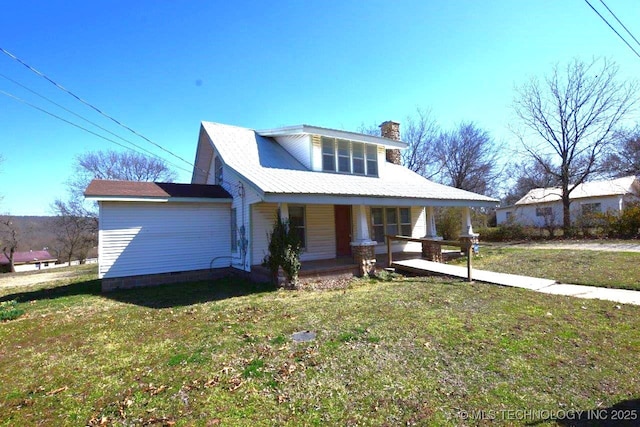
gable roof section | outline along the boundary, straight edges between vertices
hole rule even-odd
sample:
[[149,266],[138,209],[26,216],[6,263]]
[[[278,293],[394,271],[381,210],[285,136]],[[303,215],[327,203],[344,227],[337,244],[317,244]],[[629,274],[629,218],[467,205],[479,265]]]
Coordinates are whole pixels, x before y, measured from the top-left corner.
[[383,178],[312,171],[306,168],[272,138],[263,136],[250,129],[203,121],[201,131],[206,133],[225,164],[253,185],[265,201],[280,202],[293,202],[296,197],[298,201],[304,202],[303,196],[307,196],[306,203],[333,203],[331,198],[340,197],[346,204],[364,202],[361,198],[368,198],[367,203],[376,202],[370,198],[378,198],[380,203],[385,198],[406,199],[406,204],[415,204],[419,202],[432,202],[439,201],[441,205],[454,205],[495,206],[498,201],[489,197],[432,182],[402,166],[386,163]]
[[[572,200],[585,198],[602,197],[630,194],[635,194],[640,187],[635,176],[628,176],[622,178],[607,180],[587,182],[579,185],[570,193],[570,199]],[[560,201],[562,192],[560,187],[548,187],[546,188],[538,188],[530,190],[527,194],[515,203],[515,205],[521,205],[545,203]]]
[[[56,261],[57,259],[51,255],[47,250],[43,250],[41,251],[15,252],[14,255],[14,264],[22,264],[40,262],[47,262]],[[0,253],[0,264],[9,264],[9,260],[4,254]]]
[[225,189],[217,185],[193,184],[164,183],[156,182],[142,182],[107,180],[93,180],[89,185],[85,191],[85,197],[90,200],[98,200],[127,201],[136,200],[165,201],[177,199],[196,200],[202,200],[204,201],[208,199],[229,201],[233,198]]

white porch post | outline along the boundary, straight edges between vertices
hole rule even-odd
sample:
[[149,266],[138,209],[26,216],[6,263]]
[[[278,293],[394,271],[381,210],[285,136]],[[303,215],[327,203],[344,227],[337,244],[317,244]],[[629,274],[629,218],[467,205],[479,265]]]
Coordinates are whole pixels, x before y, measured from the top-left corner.
[[364,205],[354,205],[352,209],[356,219],[355,224],[355,234],[353,239],[352,244],[368,244],[373,243],[370,238],[369,226],[366,214],[366,210]]
[[280,203],[279,207],[279,211],[280,219],[283,221],[288,221],[289,219],[288,203]]
[[471,212],[469,207],[464,207],[462,212],[461,229],[461,237],[469,237],[474,236],[471,219]]
[[425,207],[426,215],[426,233],[425,238],[434,239],[438,238],[436,229],[434,209],[432,206]]

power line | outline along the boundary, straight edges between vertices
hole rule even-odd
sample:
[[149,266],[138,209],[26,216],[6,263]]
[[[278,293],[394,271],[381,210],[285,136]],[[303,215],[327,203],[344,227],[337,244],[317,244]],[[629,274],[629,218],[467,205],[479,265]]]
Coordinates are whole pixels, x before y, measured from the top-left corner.
[[630,31],[620,20],[616,15],[607,5],[603,0],[599,0],[609,12],[633,39],[639,46],[640,44],[640,43],[636,38]]
[[[97,137],[117,145],[128,150],[131,150],[139,154],[143,154],[138,151],[124,145],[116,141],[70,121],[62,117],[48,111],[40,107],[14,95],[4,91],[0,89],[0,94],[4,95],[8,97],[33,108],[59,120],[84,131]],[[179,166],[173,165],[177,168],[188,173],[192,171],[188,170]]]
[[141,138],[167,153],[191,166],[195,166],[193,164],[169,150],[156,143],[118,120],[102,111],[87,101],[78,96],[43,73],[28,64],[10,52],[1,47],[0,46],[0,51],[25,67],[34,73],[43,78],[61,90],[95,111]]
[[[170,165],[183,170],[182,168],[174,163],[169,161],[158,155],[113,132],[69,109],[45,96],[35,91],[15,80],[1,73],[0,76],[1,77],[17,85],[43,99],[69,113],[94,126],[111,135],[152,156],[163,161],[165,161]],[[17,100],[17,97],[11,96],[12,98]]]
[[598,16],[615,32],[618,36],[635,54],[637,56],[640,58],[640,54],[635,50],[617,30],[596,10],[588,0],[584,0]]

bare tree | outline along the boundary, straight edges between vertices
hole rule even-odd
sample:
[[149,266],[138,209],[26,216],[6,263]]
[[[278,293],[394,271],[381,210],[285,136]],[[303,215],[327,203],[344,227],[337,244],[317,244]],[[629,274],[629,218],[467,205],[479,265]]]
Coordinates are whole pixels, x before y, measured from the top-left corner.
[[441,133],[433,147],[433,154],[440,170],[436,176],[440,182],[458,188],[483,194],[493,194],[496,190],[495,186],[499,173],[498,164],[499,148],[487,132],[479,128],[473,122],[462,122],[457,128],[451,131]]
[[13,222],[11,216],[5,216],[0,219],[0,243],[2,248],[2,252],[9,262],[9,272],[15,272],[14,255],[18,247],[19,240],[18,235],[19,234],[17,226]]
[[506,176],[513,177],[513,185],[507,191],[503,199],[504,205],[512,205],[526,195],[531,189],[538,188],[559,187],[559,182],[556,176],[547,173],[545,169],[538,162],[527,160],[510,164],[507,168]]
[[617,82],[618,67],[607,60],[594,60],[587,64],[575,59],[562,69],[556,64],[551,74],[543,82],[533,79],[519,88],[514,105],[516,113],[523,125],[526,133],[518,134],[529,156],[542,167],[546,173],[556,177],[561,187],[563,210],[563,227],[566,233],[571,232],[570,211],[570,195],[574,188],[599,171],[599,165],[618,124],[630,112],[636,101],[637,83]]
[[98,151],[84,153],[76,158],[74,178],[69,181],[71,191],[81,196],[92,179],[142,181],[151,181],[172,182],[176,177],[175,172],[171,170],[167,163],[160,159],[129,151],[124,152],[110,151]]
[[634,129],[620,132],[613,147],[612,152],[607,155],[603,163],[603,169],[605,174],[610,177],[615,178],[623,177],[633,175],[640,176],[640,125]]
[[59,255],[70,264],[73,259],[78,259],[82,262],[85,260],[90,249],[96,245],[97,241],[97,221],[96,217],[89,215],[83,206],[81,200],[76,199],[72,199],[68,202],[64,202],[60,200],[55,201],[53,208],[56,213],[55,224],[55,232]]

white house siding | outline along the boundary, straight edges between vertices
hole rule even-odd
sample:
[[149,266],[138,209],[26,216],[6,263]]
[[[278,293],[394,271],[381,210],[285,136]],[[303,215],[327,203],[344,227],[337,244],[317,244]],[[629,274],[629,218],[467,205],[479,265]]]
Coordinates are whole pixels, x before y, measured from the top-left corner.
[[252,244],[250,245],[251,251],[251,258],[250,263],[253,265],[259,265],[268,253],[268,249],[269,243],[268,238],[268,234],[273,228],[274,221],[277,215],[278,205],[274,203],[257,203],[250,206],[251,216],[251,233],[250,233]]
[[[515,222],[526,226],[543,227],[547,224],[544,217],[536,216],[536,208],[551,207],[552,211],[554,224],[558,226],[562,226],[563,208],[561,201],[546,203],[517,205],[509,209],[498,209],[496,219],[498,225],[505,223],[507,212],[511,212]],[[582,215],[582,204],[601,203],[601,213],[610,212],[620,212],[623,205],[622,200],[622,196],[610,196],[608,197],[597,197],[573,199],[570,206],[571,221],[573,222]]]
[[[221,228],[220,224],[230,224],[229,203],[194,203],[106,202],[102,201],[100,210],[99,249],[99,278],[110,278],[162,273],[188,271],[229,266],[230,234],[228,225]],[[225,257],[217,260],[211,265],[212,260],[217,257]]]
[[302,253],[300,259],[305,261],[336,258],[336,252],[335,219],[334,210],[334,205],[306,205],[305,214],[306,212],[306,248]]
[[312,164],[311,143],[311,137],[308,135],[291,135],[289,136],[279,136],[275,137],[276,141],[288,152],[305,166],[310,169]]
[[321,137],[318,135],[311,135],[311,166],[310,168],[314,171],[322,171],[322,148]]

